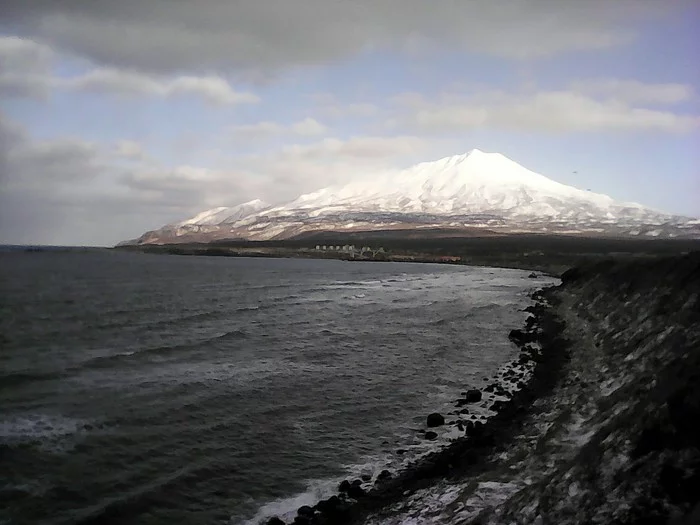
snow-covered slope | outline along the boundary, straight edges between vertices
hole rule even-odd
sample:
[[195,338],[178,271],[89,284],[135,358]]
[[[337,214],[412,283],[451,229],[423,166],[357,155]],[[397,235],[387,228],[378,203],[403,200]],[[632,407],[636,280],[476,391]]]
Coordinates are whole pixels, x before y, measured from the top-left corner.
[[184,227],[191,226],[207,226],[223,224],[230,224],[266,209],[270,208],[270,205],[258,199],[257,199],[232,207],[219,207],[204,211],[191,218],[176,224],[179,226]]
[[255,199],[232,207],[218,207],[204,211],[188,219],[177,223],[166,225],[157,230],[147,232],[134,241],[127,241],[123,244],[158,244],[183,241],[204,242],[218,238],[218,233],[225,231],[227,225],[235,223],[270,208],[270,205],[259,199]]
[[188,220],[144,234],[137,243],[156,243],[202,241],[226,238],[242,238],[254,240],[281,239],[308,232],[430,228],[480,228],[504,232],[577,233],[651,236],[655,237],[695,235],[700,231],[698,221],[663,214],[634,203],[618,202],[607,196],[561,184],[529,170],[498,153],[486,153],[475,149],[468,153],[418,164],[408,169],[366,174],[347,184],[328,187],[299,197],[291,202],[272,208],[257,199],[231,208],[223,207],[206,211]]
[[[406,213],[453,214],[493,212],[535,216],[546,215],[553,216],[569,212],[575,208],[590,208],[592,212],[608,211],[620,206],[610,197],[581,190],[561,184],[529,170],[500,154],[473,150],[465,154],[419,164],[409,169],[376,175],[341,186],[327,188],[300,197],[281,209],[324,211],[331,208],[359,211],[386,211]],[[624,207],[642,210],[642,205],[630,204]]]

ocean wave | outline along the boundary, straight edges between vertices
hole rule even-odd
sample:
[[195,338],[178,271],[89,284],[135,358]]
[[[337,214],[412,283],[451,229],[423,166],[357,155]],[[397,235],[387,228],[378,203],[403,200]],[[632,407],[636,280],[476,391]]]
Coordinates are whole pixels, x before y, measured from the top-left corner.
[[257,311],[260,310],[261,306],[257,305],[258,306],[248,306],[240,307],[236,309],[236,312]]
[[261,506],[253,517],[240,520],[232,517],[231,525],[258,525],[273,516],[277,516],[287,522],[291,522],[296,514],[298,508],[304,505],[313,506],[319,501],[336,492],[338,484],[343,478],[334,478],[330,479],[315,480],[308,483],[306,489],[301,492],[289,497],[273,500],[266,503]]
[[66,374],[60,370],[55,372],[11,372],[0,376],[0,392],[4,389],[10,389],[21,385],[27,383],[38,381],[47,381],[64,378]]
[[142,484],[120,493],[118,496],[106,498],[100,503],[92,507],[71,514],[65,521],[82,525],[94,525],[111,521],[116,514],[120,517],[120,521],[129,522],[142,513],[152,505],[154,500],[166,501],[170,500],[175,501],[186,487],[193,485],[203,479],[213,478],[221,475],[222,471],[227,468],[223,465],[218,465],[212,460],[206,460],[191,464],[160,476],[154,480]]
[[[148,320],[148,316],[143,314],[152,313],[154,309],[138,309],[128,312],[131,317],[121,320],[113,320],[94,324],[91,328],[99,330],[104,330],[124,328],[132,328],[140,330],[147,329],[168,328],[172,326],[190,322],[217,318],[229,314],[224,310],[212,310],[202,311],[166,318]],[[110,315],[127,313],[122,311],[113,312],[107,311],[101,316],[108,319]],[[55,335],[59,335],[63,332],[57,331]]]
[[212,341],[217,340],[221,341],[234,340],[244,339],[248,337],[247,333],[244,330],[237,329],[227,332],[226,332],[211,338],[207,341]]
[[172,354],[187,350],[195,349],[200,347],[217,341],[222,342],[246,339],[248,336],[246,332],[240,329],[236,329],[231,331],[220,333],[198,340],[175,344],[169,344],[151,347],[145,347],[132,350],[122,351],[102,356],[94,357],[83,362],[78,366],[72,367],[70,370],[74,372],[84,368],[109,368],[120,362],[127,362],[132,359],[138,359],[150,356],[156,356],[166,354]]
[[6,419],[0,420],[0,443],[11,446],[20,444],[43,443],[53,442],[80,432],[85,428],[86,422],[82,420],[57,415],[40,413],[31,413],[12,416]]

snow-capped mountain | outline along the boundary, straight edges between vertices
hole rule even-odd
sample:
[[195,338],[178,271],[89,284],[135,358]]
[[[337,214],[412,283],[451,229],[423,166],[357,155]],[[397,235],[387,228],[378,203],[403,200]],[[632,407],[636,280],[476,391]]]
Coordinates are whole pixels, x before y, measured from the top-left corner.
[[498,153],[486,153],[475,149],[468,153],[419,164],[407,169],[368,174],[347,184],[329,187],[299,197],[288,203],[273,207],[257,199],[231,208],[223,207],[205,211],[192,218],[145,234],[134,242],[141,243],[201,242],[229,238],[256,240],[283,239],[315,231],[351,231],[424,228],[479,229],[506,233],[513,232],[632,235],[643,235],[657,237],[700,236],[700,221],[664,214],[635,203],[618,202],[608,196],[578,189],[562,184],[529,170]]

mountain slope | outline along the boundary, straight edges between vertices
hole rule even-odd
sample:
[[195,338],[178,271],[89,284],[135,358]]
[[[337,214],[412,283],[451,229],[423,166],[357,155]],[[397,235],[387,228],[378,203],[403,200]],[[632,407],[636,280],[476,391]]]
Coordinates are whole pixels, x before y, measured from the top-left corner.
[[232,207],[219,207],[202,212],[196,216],[176,224],[181,227],[194,226],[207,226],[223,224],[231,224],[237,221],[266,209],[270,208],[270,205],[258,199],[257,199]]
[[158,244],[170,242],[208,241],[217,238],[217,233],[225,230],[225,225],[232,224],[270,208],[270,205],[259,199],[255,199],[232,207],[219,207],[204,211],[189,219],[173,224],[167,225],[157,230],[147,232],[134,241],[127,241],[123,244]]
[[302,196],[281,206],[271,207],[257,200],[231,208],[215,208],[190,219],[146,234],[135,242],[142,243],[157,243],[203,241],[227,238],[241,238],[255,240],[282,239],[313,231],[344,231],[448,227],[453,228],[483,228],[506,232],[577,233],[623,235],[678,236],[697,236],[700,232],[700,223],[686,218],[666,215],[634,203],[618,202],[608,196],[578,189],[557,182],[529,170],[500,154],[473,150],[468,153],[419,164],[407,169],[371,174],[346,184],[329,187]]

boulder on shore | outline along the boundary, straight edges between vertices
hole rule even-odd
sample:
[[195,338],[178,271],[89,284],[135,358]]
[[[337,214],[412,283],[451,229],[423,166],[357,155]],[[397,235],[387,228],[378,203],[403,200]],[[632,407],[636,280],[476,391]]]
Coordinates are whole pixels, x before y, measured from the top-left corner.
[[472,403],[481,401],[482,397],[482,393],[480,390],[476,389],[471,389],[464,393],[466,403]]
[[427,418],[427,427],[432,428],[444,425],[445,421],[444,417],[438,413],[431,413]]

